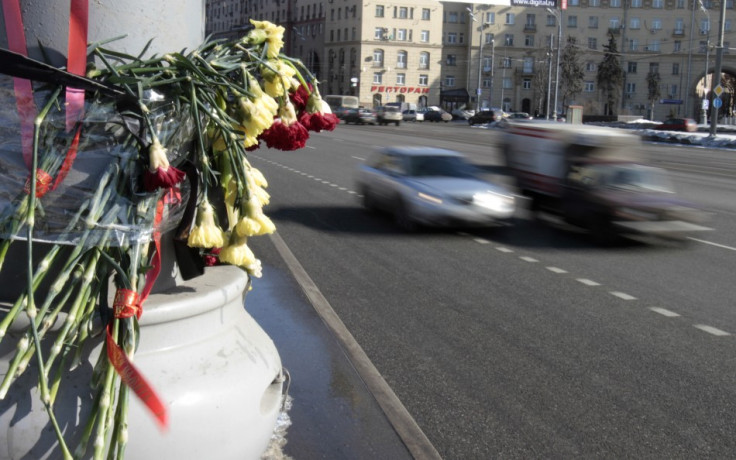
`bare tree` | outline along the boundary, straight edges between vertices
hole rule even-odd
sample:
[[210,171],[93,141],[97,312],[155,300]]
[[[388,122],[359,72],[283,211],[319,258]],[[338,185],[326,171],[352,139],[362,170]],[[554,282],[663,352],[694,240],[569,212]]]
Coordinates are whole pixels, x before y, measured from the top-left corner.
[[563,48],[560,61],[561,73],[561,81],[563,100],[563,106],[567,106],[582,90],[585,76],[584,66],[581,60],[581,54],[576,42],[576,38],[572,36],[568,36],[566,46]]
[[649,118],[654,120],[654,108],[656,101],[661,97],[660,88],[660,84],[661,80],[659,72],[654,71],[649,71],[646,77],[648,92],[648,99],[650,106],[650,114]]

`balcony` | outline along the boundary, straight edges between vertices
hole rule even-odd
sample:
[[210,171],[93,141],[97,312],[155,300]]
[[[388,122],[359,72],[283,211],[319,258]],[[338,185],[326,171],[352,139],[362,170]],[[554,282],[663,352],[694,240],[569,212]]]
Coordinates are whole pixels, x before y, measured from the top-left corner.
[[536,24],[525,24],[524,27],[524,32],[531,32],[533,33],[537,31],[537,27]]
[[685,34],[684,29],[674,29],[672,35],[674,37],[679,38],[684,37]]

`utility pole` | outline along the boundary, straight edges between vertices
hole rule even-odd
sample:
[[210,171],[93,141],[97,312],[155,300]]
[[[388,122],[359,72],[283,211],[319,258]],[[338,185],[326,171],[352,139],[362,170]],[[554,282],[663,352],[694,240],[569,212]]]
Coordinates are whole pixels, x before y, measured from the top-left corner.
[[552,47],[554,39],[554,35],[550,34],[549,50],[547,54],[548,70],[548,83],[547,87],[546,104],[546,113],[545,111],[546,120],[550,119],[551,86],[552,76]]
[[710,137],[715,137],[717,132],[718,114],[721,99],[720,98],[719,89],[722,89],[721,84],[722,63],[723,57],[726,7],[727,1],[721,1],[721,8],[719,21],[717,45],[716,46],[716,59],[714,72],[714,76],[711,80],[711,93],[714,97],[712,102],[710,132]]

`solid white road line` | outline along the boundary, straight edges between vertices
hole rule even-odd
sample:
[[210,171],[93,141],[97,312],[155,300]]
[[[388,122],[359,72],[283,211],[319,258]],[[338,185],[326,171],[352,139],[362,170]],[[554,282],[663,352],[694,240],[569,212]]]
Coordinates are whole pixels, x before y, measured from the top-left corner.
[[705,244],[711,245],[717,247],[734,251],[736,251],[736,248],[734,247],[724,245],[708,241],[695,238],[691,237],[688,238],[691,240],[696,241]]

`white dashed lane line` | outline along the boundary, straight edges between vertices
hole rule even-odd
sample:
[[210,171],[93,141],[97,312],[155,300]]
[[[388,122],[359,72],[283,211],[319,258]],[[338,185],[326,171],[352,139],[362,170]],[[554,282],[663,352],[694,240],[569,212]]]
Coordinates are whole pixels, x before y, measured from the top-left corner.
[[698,329],[713,335],[716,336],[728,336],[732,334],[729,334],[729,333],[711,326],[699,324],[697,324],[693,326]]
[[[309,174],[266,159],[255,155],[251,155],[252,157],[281,168],[337,189],[352,195],[361,196],[357,192]],[[730,336],[730,333],[711,326],[700,324],[695,324],[694,327],[714,336]],[[666,317],[680,317],[681,315],[675,312],[659,307],[649,307],[650,310]],[[616,291],[609,291],[610,294],[620,299],[628,301],[638,300],[637,298],[624,292]],[[466,233],[460,232],[459,235],[470,237],[477,243],[483,245],[491,244],[492,241],[482,238],[475,237]],[[601,284],[595,281],[585,278],[577,278],[576,281],[589,287],[600,286]],[[567,274],[568,270],[553,266],[547,266],[546,269],[551,272],[557,274]],[[736,250],[730,247],[702,240],[691,238],[696,241],[727,249]],[[538,259],[528,256],[519,256],[519,259],[529,263],[539,263]],[[494,247],[498,252],[505,253],[514,253],[514,250],[503,246]],[[354,157],[353,158],[362,160],[362,158]]]

